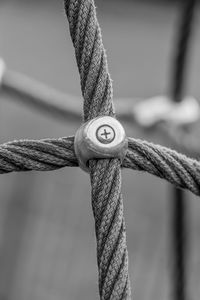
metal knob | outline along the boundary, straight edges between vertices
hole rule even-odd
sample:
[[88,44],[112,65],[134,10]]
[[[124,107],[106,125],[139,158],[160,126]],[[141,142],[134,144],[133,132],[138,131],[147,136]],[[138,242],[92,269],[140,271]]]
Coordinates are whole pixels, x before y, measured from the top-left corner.
[[89,172],[88,166],[87,164],[90,159],[97,158],[119,158],[122,162],[126,154],[128,146],[128,143],[124,129],[118,120],[112,117],[108,116],[104,116],[102,117],[98,117],[87,122],[80,127],[76,133],[74,142],[75,150],[76,155],[79,162],[79,165],[84,171]]
[[175,102],[167,96],[157,96],[152,98],[144,100],[139,101],[134,107],[133,112],[133,116],[137,123],[141,126],[146,128],[154,126],[161,122],[167,122],[171,124],[182,126],[189,125],[194,123],[199,120],[200,116],[200,107],[199,102],[194,98],[190,96],[185,97],[179,102]]

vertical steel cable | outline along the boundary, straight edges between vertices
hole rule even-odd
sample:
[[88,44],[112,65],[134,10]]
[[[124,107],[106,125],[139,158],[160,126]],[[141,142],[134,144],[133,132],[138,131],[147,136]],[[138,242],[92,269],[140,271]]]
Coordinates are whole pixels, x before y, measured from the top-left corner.
[[[105,159],[103,160],[93,160],[89,163],[92,192],[92,205],[95,222],[97,245],[97,256],[99,275],[99,291],[101,300],[131,300],[130,285],[128,271],[128,256],[126,244],[126,239],[125,224],[123,214],[123,200],[121,190],[121,180],[120,161],[117,159]],[[84,120],[86,121],[99,116],[106,115],[115,116],[112,98],[112,84],[108,70],[105,50],[103,46],[100,28],[96,16],[95,8],[93,0],[65,0],[65,5],[66,13],[68,18],[70,31],[75,50],[76,58],[80,76],[82,93],[84,100]]]
[[178,27],[177,36],[177,42],[175,42],[174,51],[174,55],[172,63],[172,74],[171,89],[171,93],[172,99],[176,102],[180,102],[184,95],[187,63],[189,52],[190,41],[192,30],[194,11],[196,0],[184,0],[182,5],[180,19],[180,23]]
[[172,294],[174,300],[186,300],[187,298],[187,264],[186,266],[187,260],[187,237],[186,208],[186,200],[184,191],[176,188],[171,189],[173,193],[172,216],[172,242],[173,260],[172,258],[173,263],[172,268],[173,268],[172,285]]
[[[173,187],[172,220],[172,234],[173,268],[173,283],[172,281],[173,288],[173,292],[172,290],[174,300],[187,300],[187,280],[186,276],[187,266],[187,231],[186,200],[184,191]],[[176,102],[180,102],[184,96],[185,93],[184,88],[185,90],[186,69],[189,52],[189,48],[192,28],[193,23],[194,9],[196,0],[185,0],[183,4],[182,10],[180,18],[180,24],[178,28],[177,37],[177,41],[175,44],[175,52],[173,64],[172,80],[171,85],[171,93],[172,99]]]

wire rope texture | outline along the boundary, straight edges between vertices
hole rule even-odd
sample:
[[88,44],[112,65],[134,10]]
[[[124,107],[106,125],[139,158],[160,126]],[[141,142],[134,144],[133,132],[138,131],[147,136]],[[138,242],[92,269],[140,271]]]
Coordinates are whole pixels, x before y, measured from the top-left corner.
[[82,94],[84,99],[84,120],[87,121],[101,115],[107,115],[114,116],[114,108],[112,99],[113,95],[111,78],[108,71],[107,60],[102,40],[101,31],[96,16],[95,6],[93,0],[65,0],[65,6],[66,14],[68,18],[71,37],[74,45],[76,58],[80,76]]
[[[200,195],[200,162],[163,146],[157,145],[144,141],[128,138],[128,151],[123,163],[122,167],[149,173],[165,180],[180,188],[186,189],[197,195]],[[57,139],[29,140],[22,140],[5,143],[0,145],[0,174],[12,172],[29,171],[33,170],[38,171],[50,171],[69,166],[70,167],[78,166],[78,162],[74,150],[74,137],[64,137]],[[101,160],[104,165],[106,160]]]
[[[123,200],[121,192],[121,173],[119,161],[116,159],[108,160],[93,160],[89,163],[92,192],[92,205],[95,222],[95,227],[97,243],[97,258],[99,274],[99,292],[101,300],[112,299],[123,299],[127,300],[131,298],[131,291],[128,270],[128,255],[126,243],[126,236],[123,212]],[[113,92],[111,79],[108,71],[107,60],[102,40],[100,27],[97,20],[95,6],[93,0],[65,0],[65,6],[66,14],[68,18],[71,36],[75,50],[75,53],[80,76],[82,94],[84,99],[84,120],[87,121],[99,116],[103,116],[108,115],[114,117]]]

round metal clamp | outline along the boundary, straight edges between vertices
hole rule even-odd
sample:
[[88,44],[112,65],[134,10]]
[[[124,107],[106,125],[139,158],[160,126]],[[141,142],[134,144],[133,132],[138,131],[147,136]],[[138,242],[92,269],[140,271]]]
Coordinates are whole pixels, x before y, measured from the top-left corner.
[[93,119],[85,123],[77,130],[74,141],[75,153],[77,157],[80,166],[84,171],[89,172],[88,164],[87,164],[90,159],[97,158],[101,159],[104,158],[119,158],[122,162],[126,154],[128,147],[128,141],[124,129],[119,121],[112,117],[108,116],[102,116]]

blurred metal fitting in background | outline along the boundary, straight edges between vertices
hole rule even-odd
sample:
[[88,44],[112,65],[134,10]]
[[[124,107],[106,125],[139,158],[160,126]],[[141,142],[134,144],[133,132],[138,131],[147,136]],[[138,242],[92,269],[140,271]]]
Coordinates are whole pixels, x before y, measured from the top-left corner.
[[124,129],[119,121],[112,117],[108,116],[102,116],[93,119],[87,122],[80,127],[77,131],[75,136],[74,145],[76,155],[79,162],[79,165],[84,171],[89,172],[88,164],[88,160],[97,158],[101,159],[106,158],[119,158],[122,162],[126,154],[128,147],[128,141]]
[[143,127],[147,128],[155,125],[160,122],[170,122],[170,124],[179,125],[188,125],[193,123],[199,120],[200,116],[200,106],[198,101],[194,98],[189,96],[184,98],[179,102],[175,102],[167,96],[159,96],[144,100],[139,102],[134,106],[133,111],[133,116],[136,122]]
[[0,59],[0,86],[2,83],[3,77],[6,67],[4,60],[1,58]]

